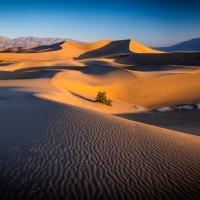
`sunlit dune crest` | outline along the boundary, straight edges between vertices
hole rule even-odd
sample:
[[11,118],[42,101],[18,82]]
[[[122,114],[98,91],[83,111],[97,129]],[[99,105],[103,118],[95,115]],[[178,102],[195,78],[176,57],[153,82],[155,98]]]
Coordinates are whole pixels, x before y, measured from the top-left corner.
[[[48,60],[51,56],[58,59],[63,58],[84,58],[99,57],[113,55],[117,54],[140,53],[161,53],[161,51],[154,50],[144,46],[132,40],[111,41],[107,40],[102,40],[97,42],[91,43],[84,43],[70,42],[68,41],[55,44],[46,46],[33,47],[29,47],[23,48],[15,47],[3,50],[1,52],[5,53],[4,58],[10,58],[11,56],[15,56],[17,60],[18,59],[22,58],[33,59],[38,60],[41,54],[42,56],[43,54],[43,59],[47,58]],[[39,55],[31,54],[26,54],[29,53],[38,53]],[[21,53],[16,55],[12,54],[13,53]],[[6,53],[10,53],[7,56]]]
[[[0,53],[0,82],[1,92],[0,96],[1,118],[0,128],[1,132],[0,148],[1,152],[0,161],[0,199],[133,199],[196,199],[200,196],[199,187],[200,150],[199,123],[195,124],[195,131],[190,132],[187,123],[187,117],[184,118],[184,125],[188,131],[181,132],[183,128],[168,126],[169,130],[117,117],[112,115],[124,116],[129,119],[144,111],[154,120],[155,115],[163,115],[152,109],[169,108],[179,105],[192,104],[198,105],[200,101],[200,53],[167,53],[155,50],[131,40],[125,40],[115,41],[103,40],[92,43],[63,42],[47,46],[3,49]],[[95,101],[98,91],[105,91],[108,97],[112,102],[112,106],[107,106]],[[198,115],[200,111],[197,108],[194,112]]]

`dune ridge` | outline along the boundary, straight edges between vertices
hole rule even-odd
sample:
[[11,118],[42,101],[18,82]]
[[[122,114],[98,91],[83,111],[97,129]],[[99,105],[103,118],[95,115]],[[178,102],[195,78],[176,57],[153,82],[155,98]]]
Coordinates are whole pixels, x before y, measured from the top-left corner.
[[[49,58],[51,56],[54,58],[59,56],[59,58],[71,58],[69,59],[75,58],[82,59],[84,58],[99,57],[118,54],[137,53],[163,53],[160,51],[151,49],[134,41],[130,40],[108,41],[110,40],[101,40],[101,41],[90,43],[79,43],[67,41],[51,45],[35,47],[29,47],[23,48],[15,47],[3,50],[0,53],[3,53],[3,57],[8,58],[15,53],[19,53],[16,55],[19,59],[21,57],[29,59],[39,59],[40,55],[46,56],[44,58]],[[34,53],[38,53],[35,56]],[[28,55],[26,54],[29,53]]]

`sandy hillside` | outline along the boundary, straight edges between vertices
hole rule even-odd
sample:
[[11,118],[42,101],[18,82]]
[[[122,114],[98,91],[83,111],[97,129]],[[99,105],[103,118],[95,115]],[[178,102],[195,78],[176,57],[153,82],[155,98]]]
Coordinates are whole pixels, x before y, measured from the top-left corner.
[[[199,111],[197,110],[190,114],[191,118],[184,114],[184,126],[173,127],[175,121],[170,115],[177,116],[182,120],[183,114],[167,114],[162,118],[150,111],[149,117],[140,114],[141,110],[148,110],[165,106],[173,106],[183,104],[200,103],[200,61],[200,53],[181,53],[177,54],[160,52],[144,46],[132,40],[112,41],[103,40],[95,43],[83,44],[71,42],[66,42],[48,46],[21,48],[11,48],[0,52],[0,106],[1,110],[0,115],[0,199],[7,199],[164,199],[198,199],[200,195],[199,189],[200,148],[200,141],[198,128],[191,132],[195,120],[199,121]],[[106,91],[108,98],[113,99],[113,106],[109,107],[94,101],[98,91]],[[152,124],[156,126],[147,125],[142,123]],[[167,129],[175,130],[180,132],[171,131]],[[168,128],[163,129],[154,126]],[[110,114],[121,116],[116,117]]]
[[20,92],[10,89],[9,93],[5,87],[3,94],[11,100],[2,100],[0,105],[2,111],[0,115],[1,122],[0,126],[1,132],[1,140],[0,144],[1,156],[0,185],[1,183],[0,193],[1,199],[43,199],[45,198],[60,199],[64,198],[75,199],[142,199],[146,198],[151,199],[193,199],[198,199],[199,193],[200,142],[200,137],[170,131],[154,127],[99,113],[85,109],[38,99],[25,92]]

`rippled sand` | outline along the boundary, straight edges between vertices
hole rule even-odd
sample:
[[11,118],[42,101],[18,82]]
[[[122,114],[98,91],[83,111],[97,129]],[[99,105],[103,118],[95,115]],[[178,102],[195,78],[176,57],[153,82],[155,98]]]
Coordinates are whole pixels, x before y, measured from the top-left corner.
[[[199,195],[200,141],[200,137],[166,130],[104,114],[72,106],[65,105],[29,97],[26,102],[19,100],[14,104],[10,101],[1,102],[0,126],[1,132],[1,139],[0,143],[1,159],[0,182],[1,186],[0,193],[1,199],[42,199],[46,198],[51,199],[146,199],[198,199]],[[9,104],[9,108],[1,104]]]

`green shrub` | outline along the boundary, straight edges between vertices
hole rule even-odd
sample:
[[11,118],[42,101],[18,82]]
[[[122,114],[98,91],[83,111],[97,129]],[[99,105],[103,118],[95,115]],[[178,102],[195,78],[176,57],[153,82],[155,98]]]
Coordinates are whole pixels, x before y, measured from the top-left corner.
[[101,103],[104,104],[109,105],[107,106],[112,106],[112,100],[108,99],[107,100],[106,92],[104,91],[102,92],[98,92],[96,99],[96,101]]

